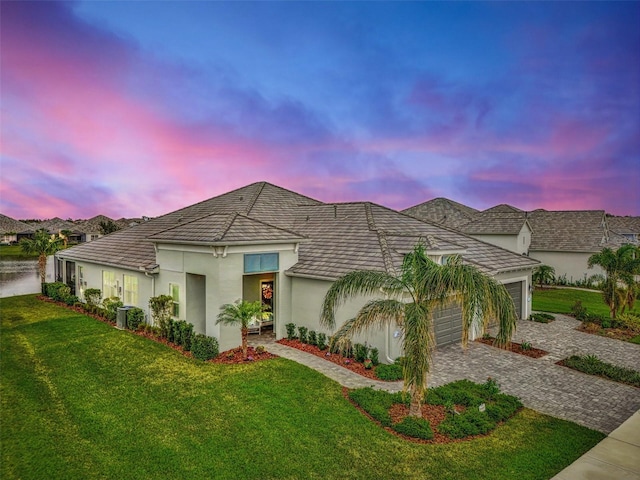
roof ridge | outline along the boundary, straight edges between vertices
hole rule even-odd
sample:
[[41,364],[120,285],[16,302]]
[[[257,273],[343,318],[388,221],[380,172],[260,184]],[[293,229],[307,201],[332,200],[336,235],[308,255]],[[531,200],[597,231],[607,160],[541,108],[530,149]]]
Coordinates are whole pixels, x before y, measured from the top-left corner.
[[265,187],[267,182],[263,181],[264,182],[260,182],[260,186],[249,203],[247,208],[246,211],[246,215],[249,215],[251,211],[257,202],[258,199]]
[[232,225],[239,214],[236,212],[229,214],[229,218],[227,218],[227,219],[220,230],[217,240],[222,240]]
[[371,203],[369,202],[364,202],[366,217],[369,230],[373,231],[377,231],[377,230],[371,207]]
[[396,276],[397,272],[393,263],[386,236],[386,232],[382,230],[378,230],[376,231],[382,255],[383,262],[386,270],[389,274]]

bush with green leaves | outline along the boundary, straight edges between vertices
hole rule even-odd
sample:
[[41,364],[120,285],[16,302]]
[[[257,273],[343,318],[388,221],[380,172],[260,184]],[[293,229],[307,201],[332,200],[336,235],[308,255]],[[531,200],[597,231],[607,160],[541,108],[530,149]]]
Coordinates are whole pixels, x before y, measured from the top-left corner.
[[307,332],[308,332],[308,328],[303,326],[299,326],[298,329],[299,338],[300,342],[305,343],[305,344],[308,343]]
[[145,320],[145,312],[141,309],[137,307],[133,307],[127,311],[127,328],[135,332],[139,327]]
[[325,333],[318,333],[317,336],[317,346],[320,350],[324,350],[328,348],[327,342],[327,338]]
[[105,315],[107,319],[111,321],[115,321],[117,317],[117,312],[118,308],[122,307],[123,303],[119,297],[113,297],[104,299],[102,303],[105,311]]
[[157,326],[160,330],[160,337],[167,338],[169,334],[169,321],[171,317],[173,305],[173,298],[168,295],[161,295],[150,298],[149,305],[154,326]]
[[294,340],[296,337],[295,333],[296,331],[296,325],[293,323],[287,323],[285,326],[287,333],[287,339],[290,340]]
[[80,303],[80,298],[75,295],[68,295],[61,300],[66,304],[70,306],[73,306]]
[[359,388],[361,389],[351,390],[348,395],[350,399],[358,405],[382,425],[387,427],[392,425],[392,420],[388,410],[396,403],[404,403],[402,393],[393,394],[380,390],[375,390],[371,387]]
[[310,330],[308,333],[308,344],[310,345],[317,346],[317,334],[314,330]]
[[367,345],[366,344],[362,344],[356,343],[353,347],[354,355],[354,359],[358,362],[363,363],[368,357],[369,349]]
[[380,362],[379,361],[379,352],[378,348],[372,348],[370,352],[369,358],[371,359],[372,363],[374,366],[378,366]]
[[84,298],[87,305],[95,306],[99,306],[102,298],[102,294],[100,289],[94,288],[89,288],[84,291]]
[[638,371],[618,366],[603,361],[594,355],[590,355],[582,356],[574,355],[564,360],[564,365],[587,374],[595,375],[603,377],[622,383],[638,387],[640,387],[640,372]]
[[194,325],[183,320],[175,323],[179,324],[178,325],[178,333],[177,338],[174,339],[174,342],[182,346],[185,351],[190,351],[191,347],[192,340],[194,332]]
[[581,301],[577,300],[571,307],[570,311],[572,316],[573,316],[578,320],[584,322],[589,321],[589,315],[587,311],[586,307],[583,306]]
[[540,323],[548,323],[551,321],[555,320],[555,316],[552,315],[547,313],[541,312],[539,313],[532,313],[530,316],[530,320]]
[[376,377],[381,380],[390,381],[395,381],[403,379],[403,367],[398,364],[381,364],[376,367],[375,372]]
[[427,440],[431,440],[434,435],[432,428],[428,421],[422,418],[407,416],[400,422],[392,425],[393,430],[401,434],[411,437]]
[[210,337],[203,334],[195,334],[192,339],[191,350],[194,358],[204,361],[212,359],[218,356],[219,352],[219,345],[217,339],[214,337]]
[[70,295],[71,290],[69,286],[62,282],[54,282],[45,284],[45,294],[50,298],[56,301],[64,301],[65,298]]

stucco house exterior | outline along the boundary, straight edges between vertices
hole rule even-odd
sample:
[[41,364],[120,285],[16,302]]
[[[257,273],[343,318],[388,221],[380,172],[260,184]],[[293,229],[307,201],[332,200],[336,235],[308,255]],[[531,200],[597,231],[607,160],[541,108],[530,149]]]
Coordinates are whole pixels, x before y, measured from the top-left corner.
[[32,233],[32,229],[29,225],[25,223],[2,214],[0,214],[0,243],[5,244],[10,244],[15,243],[20,239],[20,235],[24,236],[29,233]]
[[[332,335],[319,325],[320,309],[324,296],[334,280],[355,268],[394,271],[400,267],[404,255],[420,240],[434,261],[445,261],[448,255],[460,254],[465,262],[472,264],[504,283],[513,297],[520,318],[530,314],[530,272],[538,262],[457,232],[369,202],[327,204],[262,181],[227,193],[57,253],[56,267],[80,297],[86,288],[101,288],[104,297],[119,296],[126,305],[137,306],[147,311],[149,297],[164,294],[173,295],[175,317],[193,323],[196,331],[218,338],[222,351],[240,344],[240,329],[215,324],[220,305],[240,299],[265,301],[264,292],[268,292],[277,339],[286,336],[286,324],[290,322]],[[460,341],[461,324],[459,311],[452,307],[438,313],[435,324],[437,341],[440,345]],[[400,339],[395,328],[373,333],[358,340],[379,348],[381,360],[391,361],[400,355]],[[338,311],[337,325],[352,317],[367,299],[353,300]]]
[[473,220],[459,227],[459,231],[478,239],[493,244],[522,255],[528,255],[531,243],[533,230],[527,218],[527,213],[522,211],[503,212],[489,211],[484,211],[476,214]]

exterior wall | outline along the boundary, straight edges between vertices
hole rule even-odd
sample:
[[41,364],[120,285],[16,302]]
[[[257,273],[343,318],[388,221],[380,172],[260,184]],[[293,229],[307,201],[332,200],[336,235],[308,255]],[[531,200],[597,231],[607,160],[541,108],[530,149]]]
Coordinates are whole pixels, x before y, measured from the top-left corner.
[[600,267],[596,266],[590,269],[587,266],[588,259],[593,253],[569,252],[530,251],[530,256],[546,265],[552,266],[555,270],[555,276],[559,277],[565,274],[568,281],[573,282],[584,279],[596,274],[604,275],[604,271]]
[[519,243],[518,241],[520,237],[515,235],[505,235],[473,234],[472,237],[482,241],[505,249],[513,252],[520,253],[519,248]]
[[[202,305],[189,305],[189,301],[194,302],[199,301],[187,293],[187,274],[202,275],[206,277],[205,300],[206,321],[204,331],[197,331],[217,338],[222,351],[241,345],[240,327],[217,325],[216,320],[221,306],[243,298],[244,272],[244,253],[264,253],[275,252],[279,253],[279,268],[277,272],[268,273],[265,277],[274,277],[275,298],[274,313],[274,329],[278,338],[282,337],[286,331],[284,325],[291,320],[290,295],[290,278],[282,273],[295,264],[299,260],[294,244],[233,246],[214,255],[215,250],[207,247],[162,244],[158,246],[157,259],[160,269],[156,282],[156,295],[169,294],[169,284],[178,284],[180,291],[180,302],[179,319],[190,321],[187,313],[199,310]],[[250,274],[258,281],[261,275]],[[250,301],[259,299],[254,297],[245,299]]]

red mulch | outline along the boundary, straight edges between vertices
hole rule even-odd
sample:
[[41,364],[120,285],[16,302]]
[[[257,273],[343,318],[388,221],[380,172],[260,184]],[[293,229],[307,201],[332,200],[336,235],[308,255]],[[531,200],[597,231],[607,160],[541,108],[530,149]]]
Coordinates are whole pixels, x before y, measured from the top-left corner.
[[[511,342],[507,349],[514,353],[515,353],[533,358],[539,358],[543,356],[548,354],[548,352],[541,349],[532,348],[525,350],[522,348],[521,343]],[[480,338],[475,341],[491,346],[494,346],[493,343],[495,339],[491,338],[486,339],[484,338]]]
[[[225,352],[220,353],[218,357],[208,361],[213,363],[230,364],[234,364],[243,363],[249,361],[259,361],[274,358],[278,356],[265,351],[258,354],[253,347],[248,347],[248,357],[251,356],[253,360],[244,360],[241,347],[236,348]],[[151,332],[140,329],[136,331],[126,330],[130,333],[141,336],[162,344],[179,352],[188,357],[193,358],[192,352],[183,350],[183,347],[168,341],[167,339],[160,337]],[[70,306],[63,302],[59,302],[45,296],[37,296],[39,300],[58,305],[90,317],[108,324],[115,327],[116,323],[109,320],[97,314],[93,314],[86,311],[81,307]]]
[[307,352],[348,369],[364,377],[380,381],[375,374],[375,367],[367,370],[362,363],[357,362],[353,359],[349,359],[339,354],[331,353],[327,350],[322,351],[316,346],[305,344],[297,340],[280,339],[276,342],[284,345],[295,348],[302,351]]
[[259,352],[253,347],[249,346],[247,350],[247,359],[245,360],[242,353],[242,348],[239,347],[220,353],[219,356],[212,360],[213,363],[228,364],[239,364],[247,362],[252,362],[266,360],[274,358],[277,358],[277,355],[267,352],[266,350]]
[[[487,436],[491,433],[484,435],[474,435],[459,439],[453,439],[438,432],[437,428],[440,423],[446,419],[446,410],[444,406],[440,405],[431,405],[426,403],[422,405],[422,417],[429,422],[433,431],[434,435],[433,439],[427,440],[407,436],[397,432],[389,427],[384,427],[357,404],[348,397],[349,388],[343,387],[342,394],[351,404],[372,421],[380,426],[390,433],[405,440],[415,443],[426,444],[434,444],[457,443]],[[395,404],[389,409],[389,413],[394,424],[401,422],[408,414],[409,410],[408,406],[401,404]],[[465,406],[455,405],[455,409],[459,412],[465,411]]]
[[639,334],[628,329],[612,328],[602,328],[599,324],[592,322],[587,322],[580,325],[575,329],[583,332],[607,337],[624,341],[628,341]]

